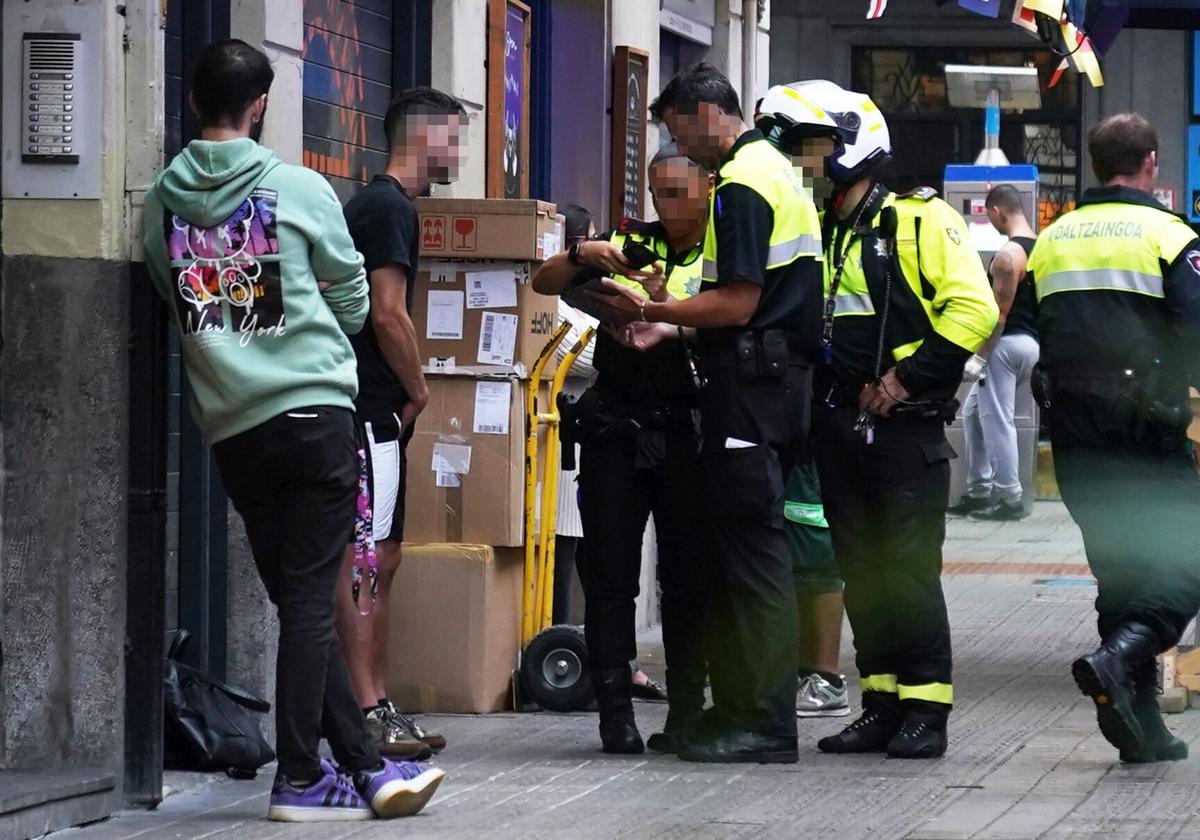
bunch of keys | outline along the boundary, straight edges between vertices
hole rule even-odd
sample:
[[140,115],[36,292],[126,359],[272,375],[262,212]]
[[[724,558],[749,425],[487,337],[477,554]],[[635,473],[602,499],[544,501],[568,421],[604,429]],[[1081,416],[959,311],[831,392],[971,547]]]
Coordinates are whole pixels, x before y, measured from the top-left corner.
[[874,441],[875,423],[875,415],[867,411],[861,411],[854,425],[854,431],[862,434],[867,445],[872,445]]

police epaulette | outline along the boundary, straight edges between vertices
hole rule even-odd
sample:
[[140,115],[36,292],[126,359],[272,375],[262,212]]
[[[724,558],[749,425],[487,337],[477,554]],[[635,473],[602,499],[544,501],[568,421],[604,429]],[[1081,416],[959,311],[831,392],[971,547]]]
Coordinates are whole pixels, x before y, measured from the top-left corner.
[[935,188],[927,186],[921,186],[907,192],[898,194],[898,197],[905,198],[915,198],[924,201],[929,201],[938,196],[938,192]]

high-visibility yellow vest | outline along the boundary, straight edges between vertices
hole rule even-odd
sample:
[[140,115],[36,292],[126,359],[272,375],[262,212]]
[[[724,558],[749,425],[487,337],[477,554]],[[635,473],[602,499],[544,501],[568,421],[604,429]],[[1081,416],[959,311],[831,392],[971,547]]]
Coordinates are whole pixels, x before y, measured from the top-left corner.
[[1197,237],[1193,229],[1180,218],[1158,206],[1151,195],[1120,187],[1086,191],[1078,208],[1057,220],[1040,235],[1028,263],[1036,294],[1043,367],[1061,376],[1122,369],[1144,372],[1164,365],[1172,369],[1187,362],[1166,298],[1162,265],[1171,265]]
[[717,282],[717,241],[715,229],[715,210],[722,188],[732,184],[741,184],[757,192],[773,210],[773,222],[766,270],[787,266],[804,256],[822,260],[819,219],[813,200],[789,160],[763,138],[745,144],[719,169],[717,185],[710,198],[709,223],[704,242],[702,272],[702,282]]
[[[993,332],[999,312],[979,256],[969,243],[967,229],[961,216],[929,189],[907,196],[888,195],[880,208],[894,207],[897,218],[895,245],[901,270],[906,289],[893,289],[893,306],[889,320],[889,334],[894,340],[888,348],[897,362],[917,351],[930,329],[967,351],[975,352]],[[874,261],[877,283],[891,258],[890,245],[875,235],[856,239],[847,254],[836,297],[835,322],[837,318],[874,315],[883,304],[872,296],[864,266],[864,246],[871,250],[866,259]],[[825,295],[829,292],[835,270],[835,241],[826,242]],[[838,332],[835,326],[834,341],[836,347]],[[904,317],[910,311],[915,317]]]
[[1171,264],[1197,234],[1180,218],[1163,209],[1121,202],[1110,202],[1085,205],[1061,217],[1040,236],[1028,263],[1028,269],[1034,276],[1036,296],[1039,302],[1052,295],[1102,290],[1128,293],[1161,299],[1165,297],[1160,261]]
[[[698,249],[682,254],[675,255],[679,262],[673,262],[670,258],[670,246],[664,238],[646,232],[632,231],[622,232],[618,230],[611,235],[609,241],[621,248],[630,241],[643,245],[660,256],[664,272],[666,273],[668,294],[679,301],[693,296],[699,291],[701,271],[701,261]],[[644,295],[644,288],[636,281],[620,276],[613,276],[615,281]],[[640,227],[652,227],[641,223],[635,223]]]

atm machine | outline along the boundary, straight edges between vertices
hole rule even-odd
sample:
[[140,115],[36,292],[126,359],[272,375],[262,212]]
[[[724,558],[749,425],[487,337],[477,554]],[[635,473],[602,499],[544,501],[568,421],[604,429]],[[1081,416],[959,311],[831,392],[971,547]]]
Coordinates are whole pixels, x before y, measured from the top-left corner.
[[[1033,164],[1010,164],[999,145],[1001,107],[1011,110],[1038,109],[1041,104],[1037,68],[1027,67],[947,65],[945,70],[950,106],[963,108],[981,107],[986,109],[984,147],[973,165],[946,165],[944,180],[944,197],[966,220],[970,238],[986,267],[994,253],[1006,240],[987,220],[985,200],[991,189],[1000,184],[1012,184],[1021,194],[1027,217],[1036,231],[1038,227],[1038,169]],[[1022,491],[1026,510],[1031,510],[1033,504],[1039,422],[1038,410],[1028,383],[1018,389],[1016,410]],[[960,456],[952,462],[950,499],[953,504],[965,491],[967,478],[966,448],[961,413],[948,430],[947,437]],[[970,389],[965,385],[958,394],[960,401],[965,401]]]

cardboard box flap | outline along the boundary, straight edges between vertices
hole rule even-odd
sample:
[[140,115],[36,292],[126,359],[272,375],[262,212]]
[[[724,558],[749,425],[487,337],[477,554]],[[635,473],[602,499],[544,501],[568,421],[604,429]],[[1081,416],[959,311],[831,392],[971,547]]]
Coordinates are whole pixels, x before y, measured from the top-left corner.
[[534,214],[541,216],[553,216],[556,212],[556,204],[530,199],[458,199],[420,198],[415,201],[415,206],[419,214],[425,213],[528,216]]

